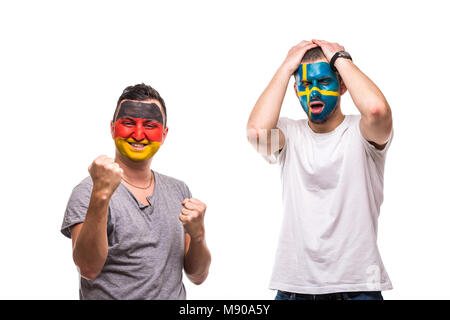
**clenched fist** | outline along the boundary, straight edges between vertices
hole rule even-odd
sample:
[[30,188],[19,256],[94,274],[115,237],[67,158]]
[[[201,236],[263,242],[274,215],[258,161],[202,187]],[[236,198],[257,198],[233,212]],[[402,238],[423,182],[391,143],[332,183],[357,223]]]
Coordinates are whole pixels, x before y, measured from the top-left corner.
[[205,233],[204,222],[204,217],[206,209],[206,205],[198,199],[192,198],[190,199],[184,199],[182,203],[184,207],[181,211],[179,218],[183,225],[186,230],[193,240],[198,240],[203,239]]
[[102,194],[109,197],[112,195],[121,182],[123,171],[118,164],[114,162],[114,160],[104,155],[100,155],[102,156],[97,157],[89,167],[88,170],[93,181],[93,188],[100,192]]

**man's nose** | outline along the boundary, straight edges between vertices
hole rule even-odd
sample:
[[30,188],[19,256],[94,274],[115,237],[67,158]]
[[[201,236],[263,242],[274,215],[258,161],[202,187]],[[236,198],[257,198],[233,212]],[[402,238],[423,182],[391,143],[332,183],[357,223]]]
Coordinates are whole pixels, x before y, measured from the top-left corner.
[[136,127],[133,137],[136,141],[140,141],[145,139],[145,134],[143,125],[137,122]]
[[315,89],[311,92],[310,98],[313,100],[315,100],[320,99],[321,95],[319,91]]

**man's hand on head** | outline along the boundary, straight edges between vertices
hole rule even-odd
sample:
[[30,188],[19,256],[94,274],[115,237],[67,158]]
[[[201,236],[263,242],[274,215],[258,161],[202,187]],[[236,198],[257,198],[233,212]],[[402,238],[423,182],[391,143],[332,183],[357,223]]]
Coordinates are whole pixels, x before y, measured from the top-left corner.
[[318,46],[318,44],[316,44],[310,41],[303,40],[298,44],[290,49],[287,56],[284,61],[282,65],[282,67],[286,68],[287,72],[289,72],[289,74],[293,74],[298,68],[301,62],[303,57],[307,51]]
[[346,51],[344,47],[337,43],[333,43],[322,40],[313,39],[312,42],[321,48],[324,54],[328,61],[329,63],[336,52],[342,51]]

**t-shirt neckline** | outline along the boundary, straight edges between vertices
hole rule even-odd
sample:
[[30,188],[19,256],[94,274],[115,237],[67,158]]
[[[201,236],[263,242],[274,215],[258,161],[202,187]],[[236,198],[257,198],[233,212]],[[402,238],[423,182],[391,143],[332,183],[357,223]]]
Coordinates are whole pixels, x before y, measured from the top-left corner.
[[349,119],[349,117],[348,115],[344,115],[344,119],[336,128],[329,132],[323,133],[315,133],[309,125],[309,120],[307,120],[305,121],[305,125],[309,134],[316,138],[323,139],[321,138],[326,138],[330,136],[334,135],[342,130],[342,128],[344,128]]
[[141,203],[134,195],[129,189],[129,188],[122,183],[120,185],[125,188],[125,189],[129,194],[137,203],[140,209],[141,209],[151,206],[149,207],[153,207],[154,205],[155,193],[156,195],[158,183],[157,182],[157,172],[151,169],[152,174],[153,172],[154,180],[154,186],[152,195],[146,197],[146,198],[149,203],[149,205]]

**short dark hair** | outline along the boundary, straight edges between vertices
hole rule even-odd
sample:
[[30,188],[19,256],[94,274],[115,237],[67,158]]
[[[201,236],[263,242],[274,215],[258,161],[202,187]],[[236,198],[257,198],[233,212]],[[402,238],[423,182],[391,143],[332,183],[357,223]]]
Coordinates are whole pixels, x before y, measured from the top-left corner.
[[160,95],[155,89],[148,85],[143,83],[132,86],[129,86],[124,89],[121,95],[118,100],[115,112],[114,111],[113,122],[114,122],[117,115],[119,104],[124,100],[133,100],[142,101],[146,100],[153,99],[157,100],[161,105],[165,116],[164,127],[166,127],[167,123],[167,113],[165,103],[163,99]]
[[326,57],[321,48],[320,47],[316,47],[307,51],[304,55],[302,59],[301,63],[313,62],[322,59],[326,59]]

